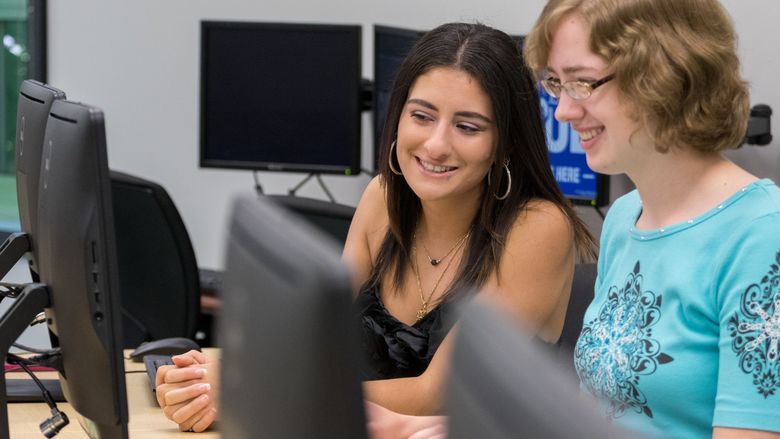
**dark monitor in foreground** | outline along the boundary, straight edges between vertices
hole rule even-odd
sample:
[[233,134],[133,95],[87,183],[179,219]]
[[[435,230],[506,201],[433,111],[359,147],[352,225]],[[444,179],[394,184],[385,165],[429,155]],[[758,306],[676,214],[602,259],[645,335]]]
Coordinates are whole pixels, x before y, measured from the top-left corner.
[[374,25],[374,91],[373,95],[374,101],[373,105],[374,113],[373,123],[374,127],[374,169],[378,169],[376,162],[379,156],[378,148],[380,144],[390,97],[394,81],[401,64],[415,43],[426,32],[396,27]]
[[358,373],[359,353],[349,276],[341,263],[337,245],[311,226],[265,198],[249,197],[238,199],[234,204],[228,240],[226,266],[218,338],[222,347],[220,432],[224,438],[366,438],[362,395]]
[[470,439],[480,437],[495,439],[525,438],[568,439],[572,438],[603,439],[630,437],[608,423],[579,391],[576,379],[555,363],[550,352],[545,351],[541,342],[533,341],[507,320],[483,305],[472,303],[466,308],[456,337],[451,374],[447,387],[445,410],[450,420],[449,439]]
[[354,25],[329,25],[202,21],[201,27],[200,166],[205,167],[324,173],[355,175],[360,172],[361,114],[361,27]]
[[58,337],[62,358],[63,372],[59,377],[66,399],[78,413],[83,428],[92,438],[126,438],[128,416],[120,331],[121,325],[119,301],[114,226],[103,114],[99,109],[82,104],[59,100],[52,105],[44,139],[43,165],[39,191],[38,233],[37,248],[40,280],[49,289],[50,305],[46,310],[49,329]]
[[[35,246],[37,219],[38,197],[38,187],[40,175],[42,150],[46,126],[51,106],[54,101],[65,98],[65,92],[33,80],[26,80],[21,83],[17,110],[16,131],[16,187],[21,229],[22,233],[27,233],[34,251]],[[27,255],[33,281],[37,281],[37,270],[35,253],[31,251]]]

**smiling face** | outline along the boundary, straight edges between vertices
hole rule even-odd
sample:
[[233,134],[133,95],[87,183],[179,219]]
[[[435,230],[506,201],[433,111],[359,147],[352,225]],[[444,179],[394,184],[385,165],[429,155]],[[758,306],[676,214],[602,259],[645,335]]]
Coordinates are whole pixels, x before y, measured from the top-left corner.
[[[580,136],[582,146],[585,151],[588,165],[595,171],[606,174],[631,173],[645,161],[643,156],[653,152],[652,144],[646,132],[637,121],[630,117],[631,108],[620,96],[615,81],[610,81],[596,88],[588,98],[581,100],[574,100],[563,91],[554,116],[560,121],[570,123]],[[576,80],[592,83],[611,74],[605,60],[592,52],[589,48],[589,29],[584,21],[576,15],[569,15],[563,19],[554,33],[547,63],[547,70],[550,76],[558,79],[563,83]]]
[[407,183],[419,198],[424,201],[447,199],[452,200],[479,200],[485,185],[485,177],[493,161],[498,137],[490,99],[476,79],[464,71],[440,66],[420,75],[411,87],[398,124],[396,153],[401,170]]

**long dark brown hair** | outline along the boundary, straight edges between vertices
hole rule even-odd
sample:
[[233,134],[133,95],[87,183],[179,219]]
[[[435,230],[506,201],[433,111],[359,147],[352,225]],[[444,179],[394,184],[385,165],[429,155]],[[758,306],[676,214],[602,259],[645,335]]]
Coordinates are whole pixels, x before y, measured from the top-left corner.
[[[389,218],[389,229],[383,241],[368,282],[370,286],[378,285],[387,269],[394,269],[394,286],[399,290],[409,261],[413,236],[421,213],[421,202],[402,176],[394,174],[389,167],[390,146],[396,137],[398,124],[411,87],[418,77],[435,68],[446,67],[463,71],[475,78],[490,98],[498,135],[495,161],[483,190],[480,206],[472,222],[469,241],[459,268],[460,273],[445,295],[449,296],[452,292],[481,287],[499,264],[507,236],[518,215],[525,209],[530,200],[541,199],[554,203],[570,219],[580,257],[585,258],[593,257],[593,238],[560,191],[551,172],[536,83],[522,58],[518,43],[505,33],[482,24],[450,23],[442,25],[427,33],[415,44],[401,65],[393,85],[381,141],[379,164],[381,180],[385,188]],[[494,195],[502,195],[507,189],[508,180],[502,164],[507,162],[511,175],[511,189],[506,199],[498,200]],[[399,168],[394,159],[394,168]]]

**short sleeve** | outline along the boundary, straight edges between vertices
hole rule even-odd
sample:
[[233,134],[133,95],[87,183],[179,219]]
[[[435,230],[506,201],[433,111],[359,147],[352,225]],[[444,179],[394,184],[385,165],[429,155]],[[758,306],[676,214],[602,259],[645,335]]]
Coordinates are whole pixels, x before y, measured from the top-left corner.
[[775,431],[780,431],[780,213],[772,213],[753,220],[738,230],[732,231],[725,235],[731,242],[716,259],[721,262],[713,275],[718,278],[716,296],[720,328],[719,343],[719,364],[716,401],[713,426]]

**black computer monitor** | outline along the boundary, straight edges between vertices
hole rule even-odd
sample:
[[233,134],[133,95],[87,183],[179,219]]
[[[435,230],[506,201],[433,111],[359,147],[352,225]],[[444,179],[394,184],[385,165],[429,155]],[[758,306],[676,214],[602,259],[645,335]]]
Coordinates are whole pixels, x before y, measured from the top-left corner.
[[95,438],[126,438],[128,416],[121,341],[121,327],[114,228],[103,114],[99,109],[83,104],[60,100],[53,103],[46,128],[39,194],[37,255],[40,280],[49,290],[49,306],[45,309],[49,328],[57,337],[62,357],[62,371],[59,378],[66,398],[79,415],[79,420],[86,432]]
[[376,162],[379,156],[379,148],[394,80],[401,64],[412,47],[424,33],[422,31],[390,26],[374,25],[374,84],[373,103],[374,158],[374,169],[378,169]]
[[358,366],[360,359],[357,336],[357,322],[353,311],[349,276],[341,263],[337,244],[303,220],[292,215],[265,198],[247,197],[235,201],[229,233],[218,338],[222,350],[220,431],[224,438],[366,438],[366,433]]
[[[16,185],[21,231],[27,234],[31,244],[31,250],[35,249],[35,243],[37,220],[38,188],[41,165],[41,156],[46,125],[52,103],[56,100],[65,98],[65,93],[58,89],[34,80],[24,80],[20,86],[16,125]],[[29,251],[27,257],[33,281],[37,281],[37,270],[35,252]]]
[[601,439],[629,437],[610,424],[598,412],[593,401],[580,393],[576,378],[553,360],[553,346],[546,346],[496,312],[482,304],[472,303],[464,309],[456,336],[450,375],[448,379],[444,408],[450,419],[449,439],[469,439],[477,437],[507,439],[520,437],[556,439],[583,438]]
[[205,167],[324,173],[355,175],[360,172],[361,114],[361,27],[356,25],[331,25],[202,21],[201,33],[200,166]]

